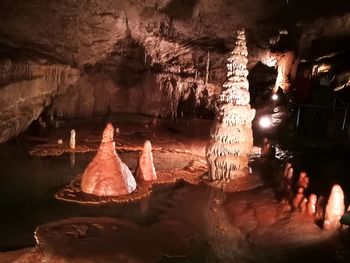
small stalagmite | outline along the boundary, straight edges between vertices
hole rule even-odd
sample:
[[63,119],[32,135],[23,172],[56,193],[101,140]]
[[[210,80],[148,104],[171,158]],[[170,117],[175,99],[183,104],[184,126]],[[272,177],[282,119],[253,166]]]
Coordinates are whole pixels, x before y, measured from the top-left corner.
[[144,144],[143,150],[139,158],[136,173],[136,178],[141,180],[148,181],[153,181],[157,179],[157,177],[155,169],[153,162],[152,148],[150,140],[146,140]]
[[115,143],[113,140],[114,129],[112,124],[108,123],[103,133],[102,140],[97,153],[84,172],[81,183],[81,188],[83,192],[99,196],[117,196],[130,194],[132,192],[136,189],[136,182],[131,172],[125,163],[122,162],[115,150]]
[[299,207],[304,198],[304,188],[300,187],[299,189],[298,187],[298,191],[294,198],[293,197],[292,204],[292,209],[294,210],[299,209]]
[[309,184],[309,177],[308,177],[306,172],[301,172],[299,176],[298,182],[297,185],[298,188],[301,187],[305,189],[306,190],[308,188]]
[[76,138],[76,133],[74,129],[72,129],[70,135],[71,133],[70,138],[70,147],[71,149],[75,149],[76,144],[76,140],[75,136]]
[[288,162],[287,162],[284,169],[283,174],[284,177],[287,177],[287,173],[290,167],[291,168],[292,168],[292,164]]
[[323,228],[328,230],[329,229],[336,229],[340,227],[340,219],[343,215],[345,210],[344,199],[344,194],[341,187],[338,185],[333,185],[332,190],[326,206]]
[[306,197],[304,197],[300,203],[299,206],[299,210],[302,214],[303,213],[306,211],[307,201],[308,201]]
[[283,177],[282,184],[282,191],[283,195],[282,202],[283,203],[287,204],[291,202],[293,198],[292,186],[293,176],[294,168],[290,165],[285,173],[285,176]]
[[313,216],[315,214],[316,210],[317,196],[314,194],[310,194],[306,207],[306,211],[308,215]]

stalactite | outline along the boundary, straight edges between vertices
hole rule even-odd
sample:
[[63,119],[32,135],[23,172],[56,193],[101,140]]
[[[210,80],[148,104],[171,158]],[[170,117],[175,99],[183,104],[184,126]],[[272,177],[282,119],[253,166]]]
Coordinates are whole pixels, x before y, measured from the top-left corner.
[[248,72],[247,68],[248,56],[245,38],[245,34],[244,30],[238,30],[236,45],[228,60],[227,67],[228,71],[227,75],[228,79],[224,84],[220,96],[220,107],[211,130],[211,135],[206,154],[209,171],[209,177],[213,180],[231,180],[245,175],[244,168],[248,166],[249,153],[251,153],[253,142],[251,123],[255,115],[255,110],[250,108],[249,84],[247,78]]
[[208,84],[209,78],[210,61],[210,53],[208,50],[207,56],[206,71],[206,75],[205,84]]
[[289,91],[290,82],[289,77],[291,73],[293,63],[295,59],[294,52],[290,51],[287,52],[282,54],[281,54],[277,60],[278,72],[274,89],[274,92],[278,92],[277,91],[279,87],[285,92]]
[[6,70],[0,71],[0,83],[9,83],[13,81],[25,80],[29,80],[37,78],[43,78],[47,80],[53,80],[60,84],[65,82],[70,79],[70,76],[77,75],[78,71],[66,65],[43,65],[31,63],[10,63]]

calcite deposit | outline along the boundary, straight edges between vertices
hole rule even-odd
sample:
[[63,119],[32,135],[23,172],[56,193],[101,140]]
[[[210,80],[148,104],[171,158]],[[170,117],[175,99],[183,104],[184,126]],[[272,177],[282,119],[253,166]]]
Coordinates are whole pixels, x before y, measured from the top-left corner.
[[311,216],[313,216],[315,214],[316,210],[317,196],[314,194],[310,194],[306,207],[306,213]]
[[340,227],[340,219],[343,215],[345,210],[344,199],[344,194],[342,188],[338,185],[333,185],[332,190],[326,206],[323,228],[328,230],[329,229],[336,229]]
[[123,163],[116,153],[113,137],[114,130],[113,125],[109,123],[104,130],[101,144],[96,155],[84,172],[81,183],[81,190],[86,193],[101,196],[117,196],[131,194],[136,188],[136,182],[131,172],[125,163]]
[[146,140],[144,144],[143,150],[139,158],[138,163],[136,174],[136,178],[141,180],[148,181],[153,181],[157,179],[157,176],[153,162],[152,146],[150,141]]
[[224,83],[220,96],[220,107],[211,130],[209,143],[207,147],[206,155],[208,164],[209,176],[212,180],[232,180],[246,175],[245,169],[248,165],[248,161],[253,145],[253,140],[251,122],[255,115],[255,110],[252,110],[250,106],[249,84],[247,78],[248,73],[247,66],[247,50],[244,30],[237,31],[237,39],[235,47],[227,61],[227,76],[228,80]]
[[301,172],[299,176],[298,182],[297,185],[298,189],[300,187],[304,188],[305,191],[308,188],[309,184],[309,177],[308,177],[306,172]]
[[75,135],[76,137],[76,133],[74,129],[71,130],[70,139],[70,147],[71,149],[75,149],[76,142]]

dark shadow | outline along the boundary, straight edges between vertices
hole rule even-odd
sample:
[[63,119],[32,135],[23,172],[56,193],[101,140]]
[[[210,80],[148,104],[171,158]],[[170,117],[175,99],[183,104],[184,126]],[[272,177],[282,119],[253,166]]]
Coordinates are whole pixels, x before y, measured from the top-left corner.
[[170,17],[181,20],[186,20],[191,19],[194,7],[195,7],[198,1],[199,0],[172,0],[168,5],[161,10],[163,12],[169,16]]
[[251,96],[251,104],[258,103],[258,99],[263,101],[266,100],[270,97],[271,92],[276,80],[277,74],[277,69],[273,67],[269,67],[265,65],[260,62],[258,62],[250,71],[248,76],[250,96]]
[[143,80],[144,75],[147,70],[147,59],[145,59],[145,49],[140,43],[135,40],[130,36],[127,37],[116,42],[114,49],[105,59],[98,62],[93,65],[89,64],[85,64],[83,69],[85,73],[89,74],[93,74],[100,73],[108,75],[119,87],[128,88],[132,87],[139,83]]

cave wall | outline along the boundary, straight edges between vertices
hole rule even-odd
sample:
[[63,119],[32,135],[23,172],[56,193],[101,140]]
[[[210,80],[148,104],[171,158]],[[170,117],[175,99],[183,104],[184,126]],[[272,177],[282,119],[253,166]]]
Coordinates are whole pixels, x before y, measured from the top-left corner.
[[[6,73],[4,63],[0,64],[3,76],[17,76],[0,78],[1,108],[1,141],[11,138],[23,130],[42,113],[68,117],[83,117],[121,112],[132,112],[164,117],[178,117],[179,113],[178,106],[190,107],[194,102],[213,111],[215,107],[215,100],[226,77],[226,62],[229,52],[234,46],[234,32],[239,28],[246,27],[249,54],[248,61],[248,69],[252,69],[261,61],[271,67],[276,67],[276,61],[272,63],[273,57],[269,51],[269,41],[288,20],[284,16],[285,9],[293,15],[292,4],[277,0],[244,0],[240,1],[212,0],[86,0],[75,1],[69,0],[51,1],[35,0],[2,0],[0,4],[0,60],[22,64],[30,63],[48,68],[64,67],[69,69],[70,81],[59,81],[56,73],[25,77],[18,73]],[[259,86],[259,81],[252,78],[250,84]]]
[[16,62],[9,60],[0,60],[0,83],[3,85],[0,88],[0,143],[17,135],[24,130],[41,114],[45,107],[49,105],[52,99],[59,90],[64,90],[77,80],[78,71],[66,65],[52,64],[49,65],[26,61]]

